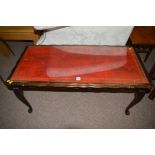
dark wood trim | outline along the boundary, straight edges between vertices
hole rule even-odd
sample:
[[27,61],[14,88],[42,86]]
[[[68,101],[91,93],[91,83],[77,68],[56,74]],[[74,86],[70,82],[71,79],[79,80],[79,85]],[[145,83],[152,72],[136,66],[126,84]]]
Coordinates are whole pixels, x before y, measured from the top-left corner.
[[86,87],[93,88],[111,88],[115,89],[120,88],[124,88],[129,89],[134,88],[138,88],[151,89],[152,87],[151,85],[147,84],[142,84],[144,83],[140,84],[141,83],[137,84],[129,83],[128,84],[118,83],[108,83],[110,84],[106,83],[79,83],[63,82],[45,82],[45,83],[40,81],[39,83],[39,81],[35,82],[19,82],[13,81],[13,83],[9,84],[9,83],[7,84],[11,87],[9,88],[19,86],[27,87],[31,86],[38,87],[66,87],[71,88],[75,87],[82,88],[88,88]]
[[17,86],[11,87],[13,86],[8,86],[8,89],[12,90],[17,87],[21,87],[23,89],[21,90],[28,91],[47,91],[62,92],[103,92],[118,93],[134,93],[138,91],[139,89],[143,90],[147,93],[151,92],[150,91],[150,89],[146,88],[111,88],[107,87],[103,88],[104,87],[100,88],[95,87],[97,88],[87,87],[84,88],[80,87],[58,87],[54,86],[56,87],[46,86],[41,87],[35,86]]

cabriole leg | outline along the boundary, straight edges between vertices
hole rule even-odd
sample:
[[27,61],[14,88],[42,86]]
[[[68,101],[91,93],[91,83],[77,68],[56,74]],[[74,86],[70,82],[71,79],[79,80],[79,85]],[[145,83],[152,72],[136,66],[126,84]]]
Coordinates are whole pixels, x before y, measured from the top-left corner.
[[29,113],[32,113],[33,110],[31,106],[24,96],[24,93],[21,87],[18,87],[13,89],[14,93],[19,100],[23,102],[26,106],[28,106],[29,109],[28,110]]
[[126,116],[127,115],[130,115],[130,113],[129,109],[134,106],[142,100],[142,99],[145,95],[145,91],[143,90],[139,90],[135,93],[133,101],[128,105],[125,111]]

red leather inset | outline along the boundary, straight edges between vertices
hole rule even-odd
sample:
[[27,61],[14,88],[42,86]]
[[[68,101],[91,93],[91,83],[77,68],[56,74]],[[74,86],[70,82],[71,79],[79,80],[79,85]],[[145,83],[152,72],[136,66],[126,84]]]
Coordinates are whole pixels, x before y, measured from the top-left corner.
[[149,83],[132,48],[122,47],[98,46],[92,45],[76,46],[71,45],[67,46],[30,46],[27,50],[20,62],[17,66],[10,80],[19,81],[30,81],[53,82],[76,82],[97,83],[138,83],[136,84],[143,83]]

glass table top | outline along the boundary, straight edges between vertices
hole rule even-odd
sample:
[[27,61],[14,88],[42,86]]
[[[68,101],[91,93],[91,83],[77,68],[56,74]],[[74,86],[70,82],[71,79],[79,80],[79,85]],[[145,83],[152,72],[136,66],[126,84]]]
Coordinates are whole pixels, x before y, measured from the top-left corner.
[[148,84],[149,82],[133,49],[126,47],[102,46],[103,45],[98,46],[94,45],[66,45],[60,46],[62,45],[55,45],[57,46],[51,45],[53,46],[29,46],[20,60],[11,76],[10,80],[17,82],[57,82],[90,83],[115,83],[128,84],[126,83],[135,84]]

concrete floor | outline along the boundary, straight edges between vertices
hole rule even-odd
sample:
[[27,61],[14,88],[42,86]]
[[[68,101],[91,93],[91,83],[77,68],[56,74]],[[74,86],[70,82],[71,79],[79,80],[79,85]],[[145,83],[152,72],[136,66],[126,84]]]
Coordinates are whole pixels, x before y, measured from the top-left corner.
[[[141,128],[155,128],[155,100],[152,101],[148,99],[148,93],[140,103],[131,109],[131,115],[127,117],[124,113],[126,106],[130,103],[133,98],[133,94],[121,93],[86,93],[50,92],[28,91],[24,94],[33,107],[34,110],[32,114],[27,113],[27,107],[16,98],[12,91],[8,90],[0,80],[0,128],[58,128],[56,129],[63,128],[72,129],[95,128],[99,129],[106,128],[134,128],[132,129]],[[16,56],[11,55],[6,58],[0,52],[0,73],[5,79],[9,75],[16,62],[26,46],[32,44],[29,42],[9,42],[9,44],[14,52],[15,52]],[[150,69],[155,60],[155,50],[149,58],[145,65],[148,71],[150,71]],[[141,58],[144,58],[145,54],[141,54]]]

